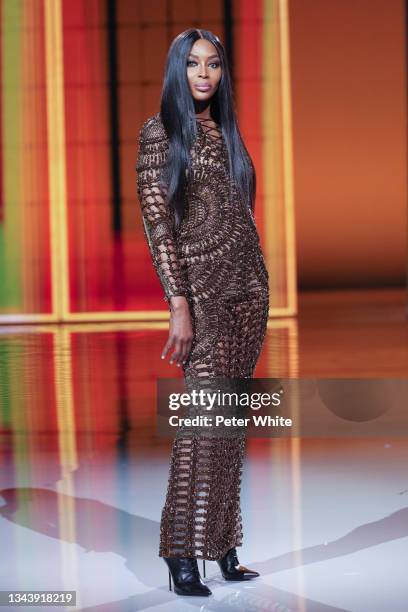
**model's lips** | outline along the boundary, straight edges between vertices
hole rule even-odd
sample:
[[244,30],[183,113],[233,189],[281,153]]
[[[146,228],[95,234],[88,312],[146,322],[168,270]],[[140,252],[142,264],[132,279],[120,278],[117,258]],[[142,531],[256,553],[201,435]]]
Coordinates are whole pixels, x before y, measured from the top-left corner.
[[195,85],[195,89],[199,90],[197,91],[201,91],[205,92],[208,91],[212,88],[211,85],[207,84],[197,84],[199,85]]

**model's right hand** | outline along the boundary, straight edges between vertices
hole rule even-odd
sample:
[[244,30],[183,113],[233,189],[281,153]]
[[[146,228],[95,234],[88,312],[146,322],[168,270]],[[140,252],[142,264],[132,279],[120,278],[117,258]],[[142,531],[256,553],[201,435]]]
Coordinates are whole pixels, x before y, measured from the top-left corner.
[[171,348],[174,347],[174,350],[170,357],[170,364],[176,361],[178,368],[186,360],[191,349],[193,334],[191,318],[188,302],[184,296],[175,296],[170,298],[170,316],[169,337],[162,352],[161,358],[164,359]]

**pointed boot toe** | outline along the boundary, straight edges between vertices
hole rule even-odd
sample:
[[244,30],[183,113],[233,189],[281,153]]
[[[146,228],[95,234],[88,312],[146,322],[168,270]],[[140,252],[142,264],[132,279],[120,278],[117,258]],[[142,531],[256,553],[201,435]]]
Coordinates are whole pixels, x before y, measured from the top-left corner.
[[232,548],[220,559],[217,562],[221,570],[223,578],[228,581],[238,581],[249,580],[260,575],[258,572],[247,568],[239,563],[237,553],[235,548]]

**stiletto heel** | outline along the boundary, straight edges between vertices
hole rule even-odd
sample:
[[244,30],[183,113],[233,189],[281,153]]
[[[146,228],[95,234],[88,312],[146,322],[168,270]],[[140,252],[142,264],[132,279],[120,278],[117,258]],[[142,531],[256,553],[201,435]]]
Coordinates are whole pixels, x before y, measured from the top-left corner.
[[237,556],[236,549],[232,548],[220,559],[217,562],[221,570],[222,575],[226,581],[236,581],[249,580],[260,575],[257,571],[251,570],[240,564]]
[[203,576],[206,577],[206,572],[205,561],[203,558]]
[[206,596],[211,595],[211,591],[204,583],[201,578],[198,568],[197,559],[184,557],[163,557],[163,558],[169,569],[169,590],[171,590],[171,580],[172,578],[174,592],[179,595],[202,596]]

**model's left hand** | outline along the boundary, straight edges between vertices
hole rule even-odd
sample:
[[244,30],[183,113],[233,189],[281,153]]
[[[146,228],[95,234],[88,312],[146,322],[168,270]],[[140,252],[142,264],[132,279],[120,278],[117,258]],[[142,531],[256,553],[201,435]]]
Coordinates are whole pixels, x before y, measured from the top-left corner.
[[191,318],[188,303],[185,297],[181,296],[173,296],[170,301],[171,310],[170,315],[169,337],[163,350],[161,357],[164,359],[169,350],[174,346],[174,350],[170,357],[170,364],[176,361],[178,368],[186,360],[191,349],[193,334]]

